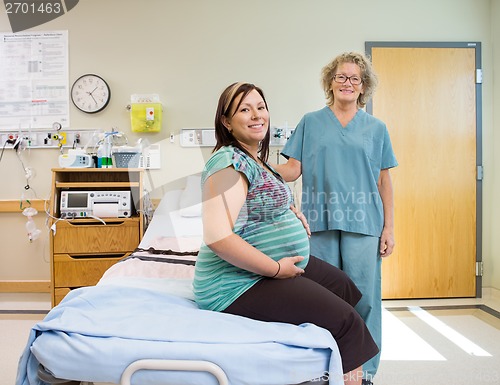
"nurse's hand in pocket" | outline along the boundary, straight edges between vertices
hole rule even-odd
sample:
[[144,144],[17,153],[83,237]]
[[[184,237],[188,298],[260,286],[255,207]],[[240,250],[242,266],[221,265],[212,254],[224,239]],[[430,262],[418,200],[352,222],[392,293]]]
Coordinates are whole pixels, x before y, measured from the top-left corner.
[[304,214],[297,209],[294,205],[291,205],[290,208],[295,214],[297,217],[302,223],[307,233],[308,237],[312,236],[311,235],[310,227]]

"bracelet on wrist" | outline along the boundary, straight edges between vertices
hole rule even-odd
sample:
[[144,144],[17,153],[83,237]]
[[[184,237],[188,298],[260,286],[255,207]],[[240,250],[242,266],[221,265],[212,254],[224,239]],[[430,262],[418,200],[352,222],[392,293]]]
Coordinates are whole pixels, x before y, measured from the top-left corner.
[[277,262],[278,266],[278,270],[277,271],[271,278],[274,278],[279,274],[281,266],[278,260]]

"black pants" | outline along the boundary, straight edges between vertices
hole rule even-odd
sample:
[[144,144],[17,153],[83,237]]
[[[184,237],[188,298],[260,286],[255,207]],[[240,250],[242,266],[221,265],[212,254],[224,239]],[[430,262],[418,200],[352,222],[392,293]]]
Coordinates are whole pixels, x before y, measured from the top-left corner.
[[344,374],[357,368],[379,352],[378,348],[371,336],[363,320],[353,308],[361,297],[361,293],[347,275],[339,269],[311,255],[304,274],[300,277],[285,279],[264,278],[243,294],[227,308],[224,312],[263,321],[281,322],[294,324],[311,323],[329,330],[336,341],[340,351]]

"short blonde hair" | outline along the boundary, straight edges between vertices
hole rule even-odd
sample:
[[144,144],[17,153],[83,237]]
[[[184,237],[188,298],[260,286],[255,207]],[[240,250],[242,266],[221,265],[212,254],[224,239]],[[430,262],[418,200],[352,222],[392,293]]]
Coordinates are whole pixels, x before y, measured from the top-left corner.
[[321,73],[322,75],[321,83],[325,94],[327,105],[330,106],[334,104],[334,96],[331,87],[331,83],[339,65],[345,63],[353,63],[359,66],[361,73],[362,82],[364,93],[358,97],[357,104],[359,108],[363,108],[371,98],[375,90],[378,83],[377,77],[372,67],[370,60],[363,54],[356,52],[346,52],[339,55],[335,58],[323,68]]

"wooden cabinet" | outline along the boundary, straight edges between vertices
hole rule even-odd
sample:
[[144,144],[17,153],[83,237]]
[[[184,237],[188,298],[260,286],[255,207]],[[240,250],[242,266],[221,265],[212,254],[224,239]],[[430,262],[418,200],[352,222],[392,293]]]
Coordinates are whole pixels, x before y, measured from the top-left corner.
[[[95,285],[107,269],[122,258],[128,255],[136,249],[142,237],[144,224],[143,217],[143,192],[142,169],[81,169],[69,168],[67,169],[52,169],[53,174],[50,208],[52,230],[50,239],[51,243],[51,278],[52,306],[57,305],[70,290],[78,287]],[[97,219],[88,217],[71,219],[61,218],[60,207],[61,192],[66,190],[85,191],[131,191],[132,207],[131,216],[124,218],[101,218]]]

